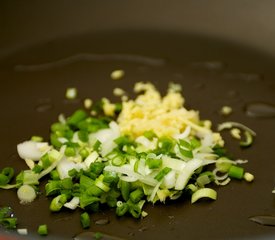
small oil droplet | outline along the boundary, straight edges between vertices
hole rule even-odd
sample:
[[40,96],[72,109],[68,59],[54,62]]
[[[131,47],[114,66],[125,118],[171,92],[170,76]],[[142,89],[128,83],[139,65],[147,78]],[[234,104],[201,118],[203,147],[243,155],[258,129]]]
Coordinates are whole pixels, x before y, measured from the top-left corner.
[[219,61],[205,61],[201,62],[195,62],[191,63],[191,67],[195,68],[196,69],[203,69],[211,71],[219,71],[224,69],[225,68],[225,64],[223,62]]
[[240,73],[225,73],[224,76],[226,79],[239,80],[243,81],[247,83],[259,82],[263,80],[263,76],[259,74],[253,73],[242,73],[238,72]]
[[53,107],[54,106],[50,103],[44,103],[37,105],[35,109],[36,109],[37,112],[45,112],[51,110]]
[[255,118],[271,118],[275,117],[275,105],[269,103],[259,102],[255,102],[253,103],[248,103],[245,107],[245,112],[247,116]]
[[41,112],[40,113],[49,111],[49,110],[53,109],[53,104],[52,104],[50,99],[46,98],[44,99],[40,99],[39,98],[38,103],[35,108],[37,112]]
[[273,216],[266,215],[263,215],[259,216],[254,216],[249,218],[250,221],[251,219],[251,221],[261,225],[268,226],[273,226],[274,228],[275,224],[275,217]]

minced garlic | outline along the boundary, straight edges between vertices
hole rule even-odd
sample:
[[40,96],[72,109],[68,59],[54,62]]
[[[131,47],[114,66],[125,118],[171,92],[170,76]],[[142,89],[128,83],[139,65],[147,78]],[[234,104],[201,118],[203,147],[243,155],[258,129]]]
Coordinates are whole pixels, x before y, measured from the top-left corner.
[[103,105],[103,110],[105,115],[108,116],[114,116],[116,107],[115,104],[112,103],[108,100],[110,99],[104,98],[102,99]]
[[191,110],[187,110],[183,107],[184,99],[180,93],[172,91],[168,91],[167,95],[162,98],[160,93],[155,88],[153,84],[149,83],[143,83],[139,82],[134,86],[134,91],[138,93],[143,92],[142,94],[138,95],[135,100],[124,101],[122,104],[122,111],[118,118],[118,122],[120,129],[123,134],[129,135],[135,138],[143,134],[145,131],[152,130],[159,136],[171,136],[171,137],[184,131],[187,125],[185,120],[189,120],[196,124],[199,124],[199,119],[198,112]]

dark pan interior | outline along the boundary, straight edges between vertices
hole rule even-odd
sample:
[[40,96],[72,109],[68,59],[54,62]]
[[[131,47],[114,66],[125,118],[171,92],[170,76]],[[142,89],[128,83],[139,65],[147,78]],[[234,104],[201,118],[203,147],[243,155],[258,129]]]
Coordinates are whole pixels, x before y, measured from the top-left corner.
[[[240,149],[237,141],[232,139],[227,132],[223,133],[227,147],[235,157],[250,160],[244,167],[255,176],[255,182],[233,181],[227,186],[218,188],[218,200],[213,202],[204,201],[191,205],[190,200],[182,198],[174,202],[168,202],[164,205],[160,204],[153,205],[147,204],[146,209],[149,214],[145,219],[137,220],[127,217],[117,218],[113,210],[104,209],[100,212],[92,215],[92,225],[90,231],[101,232],[125,239],[275,239],[275,228],[259,225],[249,221],[249,217],[256,215],[274,215],[274,196],[271,192],[275,186],[274,175],[275,170],[274,157],[274,140],[275,124],[274,117],[260,118],[248,117],[244,108],[251,103],[264,103],[275,104],[275,71],[273,58],[254,49],[213,38],[208,38],[197,35],[160,31],[98,31],[44,42],[18,51],[2,59],[0,63],[0,72],[1,86],[0,90],[1,126],[1,155],[0,168],[7,166],[14,166],[17,172],[25,167],[24,162],[17,156],[16,145],[34,135],[41,135],[47,139],[49,135],[49,125],[57,119],[60,113],[69,114],[81,106],[84,98],[89,97],[95,100],[105,97],[116,100],[112,95],[113,88],[117,86],[126,89],[130,94],[135,81],[151,81],[164,93],[169,82],[176,82],[182,84],[187,107],[199,110],[202,119],[212,119],[214,128],[220,123],[226,121],[238,121],[250,127],[258,134],[252,147],[244,150]],[[14,191],[0,190],[0,206],[9,205],[14,209],[19,221],[19,228],[28,228],[30,233],[29,237],[38,238],[36,231],[38,224],[46,223],[49,228],[49,239],[70,239],[82,231],[79,220],[80,212],[63,211],[55,215],[48,210],[49,202],[43,194],[30,205],[20,205]],[[74,102],[65,100],[65,89],[72,86],[78,88],[79,96]],[[115,69],[124,69],[126,74],[122,80],[114,81],[109,78],[110,72]],[[231,105],[234,113],[227,117],[220,116],[219,111],[223,105]],[[106,225],[96,225],[95,221],[107,218],[111,221]]]

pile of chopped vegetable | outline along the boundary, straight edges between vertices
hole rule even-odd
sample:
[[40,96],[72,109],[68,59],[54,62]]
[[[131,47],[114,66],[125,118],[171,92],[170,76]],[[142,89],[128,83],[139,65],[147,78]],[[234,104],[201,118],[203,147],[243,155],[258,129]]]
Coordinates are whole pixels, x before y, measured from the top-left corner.
[[[171,84],[164,98],[151,83],[136,83],[135,90],[138,95],[135,99],[128,100],[127,96],[122,96],[122,103],[114,104],[105,98],[94,105],[90,99],[85,99],[85,107],[76,111],[69,117],[60,116],[59,121],[51,125],[49,142],[43,141],[43,137],[35,136],[17,146],[19,156],[26,162],[28,169],[21,171],[15,178],[13,168],[4,168],[0,173],[0,188],[6,189],[17,188],[17,194],[21,203],[25,204],[34,201],[39,190],[39,185],[42,178],[49,179],[43,191],[50,200],[49,209],[55,213],[65,208],[73,209],[82,208],[81,221],[83,228],[89,228],[90,224],[89,213],[98,211],[103,204],[116,209],[117,216],[130,215],[136,218],[144,217],[148,214],[142,208],[147,201],[153,203],[177,199],[181,196],[190,194],[192,203],[204,198],[217,199],[216,185],[227,185],[231,179],[244,179],[248,181],[253,181],[253,175],[244,171],[240,165],[247,161],[230,159],[226,155],[223,139],[220,134],[211,130],[211,121],[201,121],[198,111],[188,110],[184,107],[184,99],[181,94],[179,85]],[[46,226],[42,226],[40,230],[41,234],[47,234]],[[222,125],[221,130],[229,127]],[[116,90],[122,94],[126,92]]]

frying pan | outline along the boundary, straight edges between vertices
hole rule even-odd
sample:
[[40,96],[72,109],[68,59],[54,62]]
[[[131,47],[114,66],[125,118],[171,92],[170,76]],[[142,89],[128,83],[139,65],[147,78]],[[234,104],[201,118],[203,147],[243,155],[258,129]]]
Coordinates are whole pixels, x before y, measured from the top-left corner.
[[[227,132],[223,133],[227,148],[235,157],[250,160],[244,167],[255,175],[255,181],[251,183],[232,181],[228,186],[218,188],[218,200],[214,202],[204,201],[192,205],[188,199],[182,199],[164,204],[147,205],[146,210],[149,214],[145,219],[137,220],[127,217],[117,218],[113,210],[104,209],[98,213],[92,215],[92,225],[89,231],[102,233],[125,239],[273,239],[275,235],[275,228],[261,225],[249,221],[249,217],[259,215],[274,215],[274,197],[271,192],[275,184],[274,178],[275,166],[274,162],[273,139],[275,128],[274,120],[275,74],[274,62],[275,46],[274,42],[275,32],[272,23],[274,17],[272,11],[275,4],[271,1],[134,1],[50,1],[44,2],[28,1],[1,1],[0,77],[1,81],[0,95],[1,119],[1,155],[0,168],[7,166],[14,166],[17,172],[26,167],[16,154],[16,145],[33,135],[48,137],[50,124],[55,121],[60,113],[68,115],[81,106],[84,98],[89,97],[95,100],[105,97],[116,100],[111,93],[114,87],[124,88],[133,96],[131,90],[136,81],[151,81],[163,94],[170,81],[182,84],[187,107],[199,110],[201,118],[212,120],[214,128],[219,123],[226,121],[237,121],[243,123],[256,131],[257,136],[252,147],[247,149],[240,149],[237,141],[233,140]],[[82,231],[79,221],[80,212],[63,211],[57,214],[50,213],[48,209],[49,201],[43,194],[30,205],[20,205],[14,190],[0,192],[0,206],[8,205],[13,208],[19,220],[18,228],[28,228],[30,233],[27,238],[39,238],[36,232],[37,225],[45,223],[49,226],[49,239],[71,239]],[[67,101],[64,96],[66,88],[74,86],[78,89],[78,98],[74,101]],[[109,75],[115,69],[123,69],[127,75],[120,81],[111,81]],[[230,105],[234,112],[226,118],[220,115],[219,110],[223,105]],[[254,112],[248,111],[253,106],[269,106],[269,112]],[[1,229],[3,237],[20,237]],[[108,220],[108,224],[102,225],[96,223],[101,219]]]

